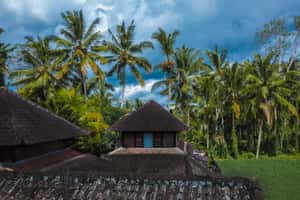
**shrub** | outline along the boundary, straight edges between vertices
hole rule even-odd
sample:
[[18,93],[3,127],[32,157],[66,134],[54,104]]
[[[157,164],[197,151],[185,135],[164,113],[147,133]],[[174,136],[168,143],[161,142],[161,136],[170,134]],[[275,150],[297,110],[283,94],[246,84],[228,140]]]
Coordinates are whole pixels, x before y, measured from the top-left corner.
[[254,159],[255,158],[255,154],[251,152],[244,152],[238,157],[241,159]]
[[107,153],[115,148],[118,136],[116,133],[108,133],[105,132],[101,133],[97,133],[87,137],[81,137],[78,142],[79,151],[80,150],[81,150],[85,152],[90,152],[98,156],[99,156],[102,154]]

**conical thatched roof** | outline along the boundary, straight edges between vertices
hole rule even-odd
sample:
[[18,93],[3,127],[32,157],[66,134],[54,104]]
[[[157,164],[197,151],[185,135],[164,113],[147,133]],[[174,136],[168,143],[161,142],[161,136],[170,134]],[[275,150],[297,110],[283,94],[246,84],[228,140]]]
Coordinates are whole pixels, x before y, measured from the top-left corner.
[[165,132],[179,132],[187,129],[188,127],[179,120],[173,115],[156,102],[151,100],[138,110],[127,115],[122,118],[110,127],[109,130],[116,131],[142,132],[142,131]]
[[89,134],[89,131],[84,130],[62,118],[53,113],[30,101],[24,98],[19,95],[8,90],[4,88],[0,88],[0,146],[10,146],[23,144],[25,145],[46,142],[68,139],[75,138],[79,136],[84,136]]

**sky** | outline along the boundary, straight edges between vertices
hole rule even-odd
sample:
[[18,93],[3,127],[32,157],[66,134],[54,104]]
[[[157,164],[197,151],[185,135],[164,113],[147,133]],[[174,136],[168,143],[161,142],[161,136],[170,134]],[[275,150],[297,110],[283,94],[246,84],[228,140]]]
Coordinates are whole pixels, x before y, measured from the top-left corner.
[[[202,50],[212,49],[216,45],[227,48],[230,60],[243,60],[251,57],[258,49],[258,47],[255,42],[255,33],[257,29],[262,28],[264,24],[277,17],[291,17],[296,15],[300,15],[300,0],[61,0],[57,1],[51,0],[0,0],[0,26],[6,31],[0,39],[11,44],[20,43],[24,42],[24,36],[43,36],[51,34],[58,34],[63,22],[59,13],[69,10],[77,10],[82,9],[86,18],[87,23],[91,22],[95,17],[100,17],[102,23],[97,27],[106,37],[108,28],[115,30],[115,25],[123,21],[129,22],[134,18],[136,25],[136,41],[151,40],[151,34],[161,26],[168,31],[179,30],[181,33],[175,46],[179,47],[184,45]],[[158,70],[150,74],[143,73],[145,80],[145,86],[143,87],[138,84],[131,73],[128,73],[125,97],[128,99],[133,99],[138,97],[144,100],[153,99],[163,104],[167,99],[160,96],[157,92],[151,93],[151,85],[164,77]],[[162,61],[163,57],[158,46],[155,42],[155,49],[152,51],[147,51],[144,55],[151,61],[152,65],[156,65]],[[114,77],[109,80],[116,86],[115,96],[119,96],[121,90],[118,83]]]

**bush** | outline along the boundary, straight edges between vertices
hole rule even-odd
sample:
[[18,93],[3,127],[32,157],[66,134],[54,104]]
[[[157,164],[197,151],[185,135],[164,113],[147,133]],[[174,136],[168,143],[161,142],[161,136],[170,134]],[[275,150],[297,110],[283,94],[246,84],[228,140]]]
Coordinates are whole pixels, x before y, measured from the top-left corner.
[[251,152],[244,152],[238,157],[241,159],[255,159],[255,154]]
[[99,156],[102,154],[107,153],[115,148],[118,136],[117,134],[113,133],[108,133],[105,132],[101,133],[97,133],[87,137],[81,137],[78,142],[79,151],[80,150],[86,152],[90,152],[98,156]]

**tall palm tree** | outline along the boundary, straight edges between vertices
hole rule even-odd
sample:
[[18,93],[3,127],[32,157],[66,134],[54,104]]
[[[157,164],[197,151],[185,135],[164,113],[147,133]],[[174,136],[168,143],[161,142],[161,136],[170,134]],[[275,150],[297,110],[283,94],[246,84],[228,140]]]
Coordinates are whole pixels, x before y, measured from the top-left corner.
[[[211,95],[210,99],[214,101],[215,114],[214,118],[215,124],[215,134],[218,134],[221,129],[224,138],[224,104],[223,106],[224,101],[223,97],[225,96],[223,88],[224,86],[224,74],[225,70],[228,66],[227,55],[227,50],[223,48],[220,51],[217,45],[213,51],[206,51],[206,54],[209,60],[209,64],[205,64],[206,74],[205,72],[205,77],[208,78],[210,84],[212,84],[210,88],[211,88],[210,95]],[[221,128],[220,129],[219,124],[221,124]],[[221,121],[221,123],[218,122]]]
[[234,63],[231,65],[227,65],[224,70],[224,76],[223,81],[224,79],[224,85],[223,90],[225,91],[225,95],[224,104],[230,106],[231,111],[232,115],[232,129],[235,129],[236,126],[235,119],[239,119],[241,112],[240,114],[241,104],[241,92],[243,80],[243,71],[239,64],[240,63]]
[[68,11],[62,14],[62,18],[64,19],[64,27],[60,29],[61,37],[54,36],[56,43],[58,47],[66,52],[61,56],[65,57],[65,64],[61,68],[58,74],[58,78],[63,78],[67,74],[78,73],[80,78],[82,92],[86,98],[87,96],[87,88],[86,84],[87,78],[87,71],[89,67],[104,83],[104,74],[100,67],[99,68],[99,63],[106,63],[106,59],[100,55],[99,56],[99,51],[104,50],[100,45],[100,41],[101,37],[100,31],[96,31],[97,25],[99,25],[100,19],[96,18],[91,24],[87,26],[82,12],[81,10],[72,12]]
[[144,50],[149,48],[153,48],[152,43],[148,41],[144,41],[136,43],[134,42],[135,26],[133,20],[127,27],[124,21],[121,24],[116,26],[116,35],[110,30],[108,31],[111,37],[111,41],[105,41],[104,44],[105,46],[111,54],[108,58],[109,63],[112,63],[113,65],[111,69],[108,73],[108,76],[113,76],[111,75],[116,74],[119,81],[122,86],[122,90],[121,105],[124,106],[125,100],[126,71],[126,67],[129,67],[130,70],[134,75],[141,85],[144,85],[144,81],[140,72],[137,67],[144,69],[147,73],[151,72],[152,68],[151,64],[146,58],[141,56],[141,54]]
[[191,101],[193,94],[194,80],[195,76],[199,74],[203,65],[203,59],[204,58],[200,57],[201,52],[192,48],[188,48],[184,46],[175,51],[174,58],[176,69],[175,73],[169,78],[173,80],[171,85],[172,96],[175,101],[177,109],[183,113],[184,113],[187,125],[191,124],[190,123],[190,110],[192,102]]
[[[9,53],[14,50],[11,48],[9,44],[7,44],[0,42],[0,87],[5,85],[5,79],[4,74],[6,70],[7,72],[7,61],[9,57]],[[1,27],[0,30],[0,36],[4,31]]]
[[178,36],[180,33],[176,30],[171,33],[167,33],[161,28],[159,28],[157,32],[152,33],[152,38],[158,41],[161,49],[165,56],[165,61],[157,66],[160,70],[166,74],[166,79],[158,82],[154,85],[154,88],[157,88],[163,85],[165,85],[168,91],[168,108],[170,111],[171,93],[171,86],[170,88],[171,81],[170,76],[171,78],[172,71],[174,71],[174,62],[172,59],[172,57],[174,53],[174,45]]
[[58,66],[62,64],[64,58],[58,57],[62,52],[59,50],[55,50],[51,49],[51,39],[48,37],[43,38],[38,36],[36,39],[32,37],[26,37],[26,42],[21,48],[22,63],[24,66],[18,69],[11,72],[10,76],[13,80],[13,85],[17,86],[21,86],[21,92],[30,97],[38,101],[42,101],[46,99],[51,91],[58,87],[61,82],[55,77],[56,71]]
[[292,93],[291,89],[288,88],[286,82],[281,76],[279,72],[279,65],[275,65],[273,62],[274,55],[270,53],[265,57],[256,54],[252,63],[246,63],[247,69],[249,73],[246,77],[246,83],[245,87],[242,91],[248,98],[252,100],[254,106],[258,112],[263,113],[258,120],[259,128],[259,132],[257,142],[256,158],[258,159],[259,157],[261,142],[262,138],[264,121],[265,121],[270,130],[273,126],[274,118],[274,112],[275,108],[279,105],[285,108],[297,118],[297,121],[299,121],[299,117],[298,112],[294,105],[290,102],[288,98]]

